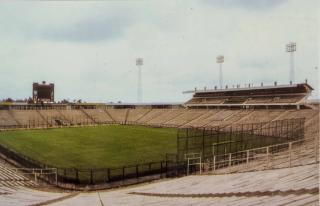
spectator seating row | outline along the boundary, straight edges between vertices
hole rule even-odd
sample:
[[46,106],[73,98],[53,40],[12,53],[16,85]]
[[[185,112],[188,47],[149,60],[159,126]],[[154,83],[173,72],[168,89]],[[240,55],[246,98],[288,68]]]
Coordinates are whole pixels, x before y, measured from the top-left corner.
[[0,110],[0,128],[3,128],[7,126],[22,126],[26,127],[45,126],[58,126],[62,123],[68,125],[110,123],[127,123],[176,127],[209,127],[261,122],[265,122],[277,120],[297,118],[306,118],[306,122],[319,114],[319,109],[303,109],[299,110],[277,109],[256,109],[258,110],[248,109],[185,109],[180,109],[83,109],[61,110]]

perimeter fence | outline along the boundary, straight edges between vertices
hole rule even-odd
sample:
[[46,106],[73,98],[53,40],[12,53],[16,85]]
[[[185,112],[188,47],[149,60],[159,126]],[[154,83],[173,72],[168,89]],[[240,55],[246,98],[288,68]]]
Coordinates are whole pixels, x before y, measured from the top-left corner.
[[63,184],[91,185],[108,183],[112,183],[132,179],[138,180],[142,182],[154,179],[159,179],[166,176],[167,166],[166,161],[150,162],[113,168],[94,168],[90,169],[68,168],[61,168],[50,165],[37,161],[26,156],[18,153],[5,146],[0,144],[0,153],[3,158],[19,167],[30,168],[39,168],[43,169],[48,168],[56,168],[57,173],[57,177],[46,177],[45,180],[53,184],[57,181]]
[[179,168],[186,168],[186,161],[185,156],[188,154],[200,154],[202,161],[211,162],[213,161],[213,157],[219,158],[214,161],[222,161],[226,158],[226,154],[235,153],[237,156],[233,158],[239,159],[244,158],[245,154],[238,152],[251,149],[263,147],[271,145],[285,143],[291,141],[302,139],[304,136],[304,128],[305,118],[300,118],[298,119],[291,119],[268,122],[237,125],[231,125],[224,127],[200,128],[185,128],[179,129],[177,137],[177,154],[168,154],[166,159],[169,166],[169,174],[177,175],[186,172]]

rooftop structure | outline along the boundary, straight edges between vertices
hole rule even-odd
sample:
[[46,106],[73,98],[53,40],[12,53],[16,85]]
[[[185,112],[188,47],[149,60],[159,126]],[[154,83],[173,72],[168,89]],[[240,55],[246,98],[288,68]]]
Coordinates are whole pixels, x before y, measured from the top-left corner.
[[269,106],[273,107],[282,106],[280,107],[289,106],[295,106],[299,109],[301,105],[306,105],[306,100],[310,95],[313,89],[310,85],[306,83],[285,85],[278,85],[275,81],[275,84],[271,86],[263,86],[263,84],[260,86],[253,86],[249,84],[249,87],[241,88],[238,84],[236,88],[229,88],[226,85],[226,89],[210,89],[187,91],[183,93],[193,93],[193,98],[184,104],[187,107],[231,107],[242,107],[246,108],[253,107],[264,106],[268,107]]

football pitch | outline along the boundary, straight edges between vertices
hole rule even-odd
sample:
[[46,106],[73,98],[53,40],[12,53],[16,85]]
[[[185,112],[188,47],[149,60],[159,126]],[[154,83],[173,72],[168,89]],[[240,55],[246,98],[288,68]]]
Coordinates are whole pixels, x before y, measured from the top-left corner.
[[176,153],[177,129],[171,128],[156,128],[140,126],[118,125],[109,125],[107,126],[86,127],[72,128],[63,128],[40,130],[8,131],[4,132],[0,132],[0,144],[5,146],[18,153],[48,165],[60,168],[75,168],[79,169],[90,168],[112,168],[149,162],[165,160],[165,153]]

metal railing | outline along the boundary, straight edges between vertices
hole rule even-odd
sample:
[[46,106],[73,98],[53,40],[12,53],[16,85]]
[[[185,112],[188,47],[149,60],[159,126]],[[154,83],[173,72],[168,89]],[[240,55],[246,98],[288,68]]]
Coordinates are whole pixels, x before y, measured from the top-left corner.
[[137,179],[142,182],[149,177],[153,176],[154,179],[158,179],[162,178],[166,176],[167,168],[167,161],[149,162],[132,165],[125,165],[121,167],[113,168],[95,168],[93,169],[89,168],[85,169],[69,168],[56,168],[51,165],[46,165],[42,163],[14,151],[0,144],[0,153],[5,160],[16,165],[20,165],[24,168],[17,168],[14,170],[18,171],[18,170],[25,174],[34,175],[35,180],[39,177],[47,176],[43,179],[52,184],[60,183],[83,184],[81,185],[92,184],[111,183],[119,181],[123,181],[129,179]]
[[274,168],[282,168],[295,166],[314,163],[318,162],[319,146],[318,138],[316,136],[315,138],[303,139],[280,144],[273,145],[231,153],[220,155],[216,155],[209,159],[205,160],[202,164],[202,169],[206,171],[211,171],[214,173],[230,173],[240,171],[256,170],[260,170]]
[[[34,181],[37,182],[38,182],[39,177],[40,178],[48,180],[47,176],[53,175],[55,180],[55,185],[59,184],[58,183],[58,175],[57,168],[8,168],[9,170],[14,171],[14,172],[19,174],[24,175],[30,176],[30,175],[34,177]],[[51,177],[50,179],[52,179]]]
[[177,147],[178,160],[183,162],[184,156],[182,155],[194,152],[202,154],[202,160],[211,159],[215,154],[216,156],[236,153],[242,157],[244,154],[239,154],[239,151],[249,150],[257,148],[265,147],[270,145],[279,144],[304,138],[304,123],[305,119],[301,118],[302,119],[293,119],[281,120],[270,122],[256,123],[237,125],[233,125],[229,127],[201,128],[186,128],[178,130]]

